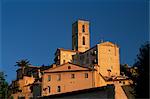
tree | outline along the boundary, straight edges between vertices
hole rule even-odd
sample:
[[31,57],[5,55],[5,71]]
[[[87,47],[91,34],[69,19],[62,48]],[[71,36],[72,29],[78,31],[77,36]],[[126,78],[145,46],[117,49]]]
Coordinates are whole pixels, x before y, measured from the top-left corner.
[[30,66],[28,65],[32,65],[29,63],[31,62],[26,59],[22,59],[22,60],[17,61],[15,66],[17,66],[21,68],[22,70],[22,75],[24,75],[24,69],[28,67]]
[[131,67],[128,66],[128,64],[121,64],[120,68],[122,73],[131,78],[132,74],[130,71]]
[[6,75],[4,75],[4,72],[0,72],[0,99],[8,99],[8,84],[5,79]]
[[139,98],[149,98],[149,50],[150,46],[149,42],[146,42],[144,45],[143,44],[139,50],[139,54],[137,55],[137,59],[134,65],[134,66],[138,67],[138,72],[139,76],[137,78],[135,82],[136,82],[135,90],[136,92],[136,97]]

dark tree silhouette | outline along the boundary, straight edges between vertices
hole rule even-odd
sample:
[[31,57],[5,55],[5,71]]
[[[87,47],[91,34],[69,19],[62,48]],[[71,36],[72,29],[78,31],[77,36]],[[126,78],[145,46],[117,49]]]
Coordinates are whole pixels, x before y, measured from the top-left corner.
[[137,59],[134,65],[134,66],[138,67],[138,71],[139,75],[136,80],[135,82],[136,82],[135,90],[136,92],[136,97],[139,98],[149,98],[149,53],[150,43],[148,42],[147,41],[144,45],[143,44],[139,50],[139,54],[137,55]]
[[8,84],[5,79],[6,75],[3,74],[5,73],[0,71],[0,99],[8,99]]
[[15,66],[17,66],[21,68],[22,70],[22,75],[24,75],[24,69],[28,67],[28,66],[32,64],[29,63],[31,62],[26,59],[22,59],[22,60],[17,61]]

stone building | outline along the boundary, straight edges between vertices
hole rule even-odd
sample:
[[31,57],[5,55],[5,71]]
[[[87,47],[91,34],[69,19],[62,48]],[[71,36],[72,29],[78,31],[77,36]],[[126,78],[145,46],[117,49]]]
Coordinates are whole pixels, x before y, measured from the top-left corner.
[[68,62],[72,62],[73,60],[72,59],[72,55],[74,55],[78,52],[77,51],[71,50],[60,48],[58,48],[55,53],[55,56],[54,61],[56,65],[61,65]]
[[9,89],[9,93],[12,95],[8,97],[11,99],[12,96],[14,99],[22,98],[20,99],[24,98],[22,99],[29,99],[33,97],[32,89],[32,85],[37,79],[41,79],[39,78],[40,70],[42,73],[42,71],[51,67],[47,66],[30,66],[32,65],[29,66],[25,68],[24,69],[24,73],[22,73],[23,69],[21,68],[20,68],[16,71],[17,73],[16,79],[12,81],[12,82],[9,87],[10,91]]
[[104,76],[119,76],[120,74],[120,64],[119,51],[119,47],[115,44],[114,44],[111,42],[100,42],[102,43],[98,44],[90,49],[82,53],[80,53],[73,55],[73,63],[78,64],[83,66],[92,67],[96,64],[100,66],[99,68],[99,72]]
[[72,24],[72,50],[82,52],[84,52],[90,48],[90,31],[89,27],[90,29],[89,25],[89,21],[81,20],[80,20],[76,21],[76,22]]
[[45,96],[53,94],[57,94],[61,93],[70,92],[72,91],[86,89],[94,87],[94,83],[95,83],[93,79],[95,69],[93,70],[90,68],[85,67],[81,67],[81,66],[70,63],[65,63],[65,64],[52,68],[42,71],[44,72],[42,78],[42,96]]
[[[41,71],[40,67],[36,67],[39,69],[34,69],[32,70],[32,74],[39,75],[41,76],[30,76],[30,78],[27,78],[25,74],[23,77],[18,75],[17,77],[23,78],[24,83],[27,79],[28,83],[27,85],[33,90],[32,91],[28,88],[24,90],[28,90],[31,94],[31,98],[43,97],[46,96],[60,94],[75,91],[98,87],[107,86],[107,84],[113,84],[117,86],[117,87],[116,91],[120,92],[120,94],[124,94],[122,89],[121,88],[122,85],[128,85],[133,82],[127,78],[129,77],[125,76],[121,76],[120,73],[120,60],[119,47],[118,45],[108,41],[104,42],[100,42],[100,43],[95,45],[94,47],[90,48],[90,26],[89,21],[81,20],[79,20],[72,24],[72,49],[73,50],[69,49],[58,48],[55,53],[54,64],[52,64],[49,68],[43,69]],[[26,96],[25,96],[26,99],[30,98]],[[25,95],[23,92],[19,92]],[[23,81],[21,84],[24,84]],[[116,96],[119,97],[119,94]],[[19,86],[21,89],[21,85]],[[30,74],[30,72],[27,73]]]

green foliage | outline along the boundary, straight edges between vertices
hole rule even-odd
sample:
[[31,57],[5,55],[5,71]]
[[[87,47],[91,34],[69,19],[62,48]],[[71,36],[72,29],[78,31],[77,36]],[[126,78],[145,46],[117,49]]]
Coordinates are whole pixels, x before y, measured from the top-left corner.
[[0,99],[7,99],[8,97],[8,84],[5,79],[6,74],[5,76],[4,73],[5,72],[0,72]]
[[17,66],[21,68],[22,70],[22,75],[23,77],[24,73],[25,68],[26,68],[30,67],[28,66],[32,64],[29,63],[31,62],[26,59],[22,59],[22,60],[17,61],[15,66]]
[[23,68],[23,67],[27,67],[31,64],[30,63],[27,59],[24,59],[17,61],[15,66],[17,66]]
[[135,64],[133,65],[137,67],[138,67],[138,74],[139,74],[135,82],[136,82],[136,88],[135,86],[136,96],[138,98],[149,98],[149,50],[150,46],[149,42],[147,42],[143,45],[142,45],[139,51],[139,54],[137,56],[137,60]]

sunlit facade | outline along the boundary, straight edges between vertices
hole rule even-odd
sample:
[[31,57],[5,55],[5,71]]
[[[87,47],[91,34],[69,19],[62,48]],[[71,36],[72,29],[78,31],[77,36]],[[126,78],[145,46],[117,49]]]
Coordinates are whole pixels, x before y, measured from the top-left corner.
[[[23,91],[20,92],[15,90],[12,95],[15,99],[21,95],[22,95],[27,99],[30,97],[31,98],[36,97],[47,96],[51,95],[58,94],[75,91],[85,89],[99,87],[103,86],[107,86],[107,84],[115,84],[120,86],[124,85],[128,85],[133,82],[127,78],[129,77],[119,75],[120,74],[120,60],[119,47],[118,45],[108,41],[104,42],[102,41],[95,45],[94,47],[90,48],[90,25],[89,21],[81,20],[79,20],[72,24],[72,50],[64,49],[62,48],[58,48],[55,53],[54,64],[53,64],[46,69],[37,68],[32,70],[32,74],[36,74],[38,76],[31,76],[29,77],[18,75],[18,77],[22,77],[22,79],[17,79],[16,83],[20,83],[18,87]],[[116,87],[119,89],[115,89],[118,91],[123,93],[121,87]],[[28,95],[28,97],[25,93],[30,93],[30,95]],[[30,75],[31,72],[29,71],[28,71]],[[24,86],[29,86],[27,87],[22,87]]]

